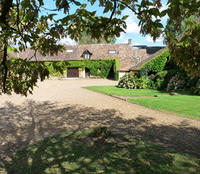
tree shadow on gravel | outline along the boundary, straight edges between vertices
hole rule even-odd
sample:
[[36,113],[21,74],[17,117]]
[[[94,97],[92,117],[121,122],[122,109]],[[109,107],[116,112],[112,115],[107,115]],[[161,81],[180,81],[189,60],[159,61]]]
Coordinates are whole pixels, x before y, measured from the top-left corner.
[[175,150],[176,152],[188,154],[200,158],[200,150],[199,146],[200,142],[200,130],[189,126],[189,124],[185,121],[173,126],[157,125],[152,123],[153,119],[142,115],[134,119],[127,120],[122,118],[122,115],[119,111],[106,109],[104,110],[99,110],[95,108],[78,105],[67,105],[65,106],[49,102],[37,102],[30,100],[21,105],[17,105],[10,103],[6,103],[6,106],[0,108],[0,165],[4,163],[5,156],[10,156],[12,153],[46,137],[52,136],[61,132],[74,130],[77,131],[93,127],[96,125],[100,125],[107,126],[109,130],[120,132],[139,137],[144,140],[154,143],[156,143]]

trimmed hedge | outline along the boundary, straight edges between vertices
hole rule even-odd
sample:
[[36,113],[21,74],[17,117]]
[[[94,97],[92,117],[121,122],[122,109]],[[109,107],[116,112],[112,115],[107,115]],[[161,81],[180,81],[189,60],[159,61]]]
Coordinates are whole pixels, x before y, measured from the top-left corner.
[[147,76],[149,72],[154,73],[160,72],[164,70],[166,64],[169,56],[170,54],[168,49],[166,50],[159,55],[153,59],[143,64],[139,69],[139,76]]
[[68,61],[50,62],[45,62],[45,64],[47,67],[50,73],[51,74],[55,74],[59,72],[63,75],[63,71],[70,67],[74,68],[73,67],[79,68],[79,71],[83,71],[86,68],[90,70],[90,74],[96,76],[98,76],[102,78],[107,78],[110,72],[113,71],[115,80],[118,80],[119,78],[119,71],[118,73],[117,68],[120,64],[118,59],[103,59],[99,60],[80,60]]

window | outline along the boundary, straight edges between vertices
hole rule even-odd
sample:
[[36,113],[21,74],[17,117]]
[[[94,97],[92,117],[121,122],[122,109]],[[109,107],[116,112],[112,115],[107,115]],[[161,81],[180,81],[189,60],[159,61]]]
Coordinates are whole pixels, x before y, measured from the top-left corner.
[[140,58],[138,57],[135,59],[140,60]]
[[68,53],[72,53],[73,51],[73,49],[67,49],[66,53],[67,52]]
[[88,60],[90,59],[90,54],[84,54],[84,58]]
[[82,53],[81,57],[82,57],[87,60],[89,60],[91,58],[92,54],[92,53],[87,50],[87,49]]
[[115,50],[109,50],[109,54],[117,54],[117,51]]

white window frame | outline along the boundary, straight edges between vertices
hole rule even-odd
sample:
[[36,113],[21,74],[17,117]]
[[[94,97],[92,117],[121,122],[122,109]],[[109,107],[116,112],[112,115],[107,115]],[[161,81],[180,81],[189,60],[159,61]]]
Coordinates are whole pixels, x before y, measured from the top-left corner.
[[136,60],[140,60],[139,56],[138,58],[137,56]]
[[90,54],[84,54],[84,58],[87,60],[91,59],[90,58]]

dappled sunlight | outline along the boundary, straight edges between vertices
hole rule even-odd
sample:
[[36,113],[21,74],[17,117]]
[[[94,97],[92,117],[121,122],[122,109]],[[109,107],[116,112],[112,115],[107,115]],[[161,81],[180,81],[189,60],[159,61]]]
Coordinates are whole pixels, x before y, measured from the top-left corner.
[[[94,138],[90,136],[90,130],[85,131],[77,131],[62,133],[52,137],[44,139],[44,141],[35,144],[17,153],[8,161],[4,162],[4,168],[7,172],[12,173],[52,173],[136,173],[160,173],[174,173],[174,171],[191,173],[199,171],[197,166],[198,161],[191,161],[191,157],[177,155],[171,150],[152,144],[147,143],[136,137],[128,134],[112,133],[102,139],[103,138]],[[20,167],[21,164],[23,168]]]
[[160,144],[182,153],[187,153],[195,156],[200,157],[200,149],[198,145],[200,144],[200,130],[196,128],[191,127],[187,121],[181,122],[170,126],[168,125],[155,124],[153,118],[147,117],[140,115],[134,119],[124,119],[121,117],[122,113],[113,109],[109,109],[99,110],[92,107],[87,107],[80,105],[60,105],[49,102],[37,102],[30,100],[20,105],[16,105],[8,102],[5,107],[0,108],[0,154],[1,158],[11,154],[17,150],[27,146],[30,144],[49,136],[51,136],[64,131],[81,130],[90,128],[96,125],[100,125],[107,126],[109,130],[127,133],[131,135],[135,135],[151,142]]

